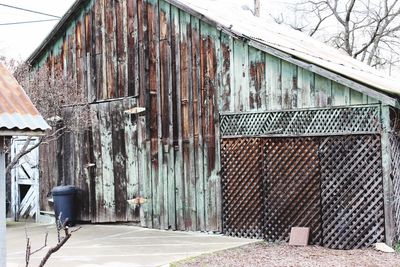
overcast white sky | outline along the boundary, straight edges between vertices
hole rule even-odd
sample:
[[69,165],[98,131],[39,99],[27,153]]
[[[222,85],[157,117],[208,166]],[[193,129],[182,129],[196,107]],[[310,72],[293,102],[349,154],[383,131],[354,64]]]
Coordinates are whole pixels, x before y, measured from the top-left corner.
[[[45,22],[26,24],[0,26],[0,55],[17,59],[26,59],[48,34],[58,21],[52,21],[50,22]],[[62,16],[72,4],[75,0],[0,0],[0,4],[12,5],[58,16]],[[41,15],[25,12],[1,6],[0,7],[0,24],[7,23],[37,20],[50,19],[52,18]]]
[[[52,29],[56,25],[57,21],[45,22],[15,25],[0,25],[0,56],[4,56],[8,58],[14,58],[20,60],[24,60],[33,52]],[[75,0],[0,0],[0,4],[10,5],[33,10],[58,16],[62,16],[68,9],[72,5]],[[30,13],[2,6],[0,6],[0,24],[27,21],[50,19],[52,18],[41,15]],[[281,9],[287,3],[293,3],[297,0],[261,0],[262,8],[262,16],[266,16],[269,10],[273,10],[276,12]],[[248,5],[252,7],[253,0],[228,0],[236,3],[240,9],[242,5]],[[215,0],[218,1],[228,1],[226,0]]]

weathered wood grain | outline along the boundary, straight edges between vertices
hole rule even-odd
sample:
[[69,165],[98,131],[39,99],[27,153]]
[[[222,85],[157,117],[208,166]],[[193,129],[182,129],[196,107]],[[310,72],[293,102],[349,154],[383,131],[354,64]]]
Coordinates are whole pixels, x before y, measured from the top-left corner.
[[92,63],[93,67],[92,67],[94,75],[94,83],[96,94],[96,99],[103,99],[104,74],[104,65],[105,59],[103,51],[104,41],[104,34],[102,29],[104,20],[103,17],[104,16],[103,9],[103,0],[98,0],[100,1],[96,1],[94,8],[94,17],[95,15],[94,24],[94,41],[92,45],[92,50],[93,56]]
[[350,104],[353,105],[362,104],[366,104],[367,102],[368,101],[364,98],[363,94],[357,91],[353,90],[351,90],[350,93]]
[[155,228],[160,228],[160,219],[161,221],[160,206],[162,203],[163,194],[162,185],[160,174],[159,147],[158,121],[159,107],[160,78],[159,59],[159,31],[158,27],[159,23],[158,14],[158,3],[154,0],[147,0],[147,7],[148,30],[149,46],[149,52],[148,56],[149,60],[149,95],[150,106],[148,106],[149,113],[148,130],[150,134],[150,149],[151,157],[149,162],[151,165],[151,169],[153,213],[153,224]]
[[185,229],[196,229],[196,218],[195,189],[194,156],[193,123],[193,118],[192,120],[193,108],[192,65],[191,66],[192,58],[191,27],[190,16],[180,11],[180,74],[181,80],[180,84],[181,88],[181,96],[182,126],[183,163],[183,178],[184,198],[185,206],[184,210],[185,224]]
[[[138,129],[139,158],[140,156],[139,165],[139,170],[142,181],[141,191],[141,195],[146,201],[141,207],[141,222],[142,226],[152,227],[152,214],[153,210],[152,199],[152,190],[150,166],[151,162],[150,157],[150,142],[148,141],[150,137],[148,124],[150,119],[148,111],[146,115],[139,118]],[[137,0],[138,23],[139,57],[139,106],[148,109],[150,96],[149,91],[149,56],[148,38],[147,19],[147,0]]]
[[332,82],[332,104],[333,106],[350,105],[350,92],[349,88],[335,82]]
[[216,166],[215,161],[216,155],[215,153],[216,149],[215,126],[215,95],[217,91],[217,45],[216,36],[218,35],[216,30],[202,24],[201,29],[201,33],[207,42],[207,48],[206,53],[207,57],[205,60],[205,69],[207,74],[205,79],[206,83],[204,88],[206,92],[205,97],[204,127],[204,140],[205,168],[206,180],[205,184],[207,189],[205,197],[206,203],[206,221],[207,219],[206,229],[210,231],[217,229],[218,225],[216,202],[216,185],[215,168]]
[[282,76],[281,69],[281,60],[273,56],[266,54],[266,75],[267,85],[266,92],[268,104],[267,107],[268,110],[277,110],[282,108],[282,99],[281,74]]
[[200,82],[201,80],[200,89],[200,95],[199,95],[201,106],[199,115],[201,119],[200,124],[201,130],[201,134],[199,139],[202,141],[200,147],[202,155],[203,163],[203,185],[205,189],[204,192],[204,205],[205,223],[205,227],[206,231],[210,229],[209,224],[209,211],[208,209],[210,201],[209,202],[210,189],[208,186],[208,165],[207,142],[208,137],[207,126],[208,128],[207,120],[208,116],[207,112],[208,106],[208,98],[209,76],[207,66],[207,58],[209,46],[207,32],[209,28],[207,24],[201,21],[200,22]]
[[297,108],[297,97],[298,99],[297,90],[297,67],[294,65],[290,63],[283,61],[281,63],[281,76],[282,82],[281,80],[282,90],[282,108],[287,110],[288,109],[292,109]]
[[175,154],[175,176],[176,194],[175,192],[176,200],[176,225],[177,229],[181,230],[185,229],[184,212],[184,190],[183,161],[183,157],[182,153],[183,149],[182,138],[182,127],[181,90],[181,77],[180,73],[181,69],[180,65],[181,63],[180,54],[180,22],[179,11],[177,8],[171,7],[171,38],[172,60],[172,84],[174,92],[173,99],[173,112],[174,116],[173,121],[174,146]]
[[249,47],[249,67],[248,65],[250,82],[249,87],[249,110],[265,110],[266,106],[266,99],[265,90],[266,86],[265,73],[265,54],[260,51],[255,49],[256,48]]
[[214,182],[215,192],[215,203],[214,210],[216,219],[215,232],[222,232],[222,198],[221,175],[220,177],[221,169],[221,152],[220,125],[219,103],[218,99],[220,90],[221,82],[221,75],[223,67],[222,64],[221,33],[218,31],[213,32],[213,37],[215,41],[215,59],[214,63],[215,73],[214,81],[215,87],[212,100],[213,104],[213,122],[211,122],[210,126],[214,130],[213,135],[213,141],[215,145],[214,154],[214,158],[213,160],[214,164],[212,174]]
[[219,109],[222,111],[232,111],[234,102],[233,100],[232,75],[231,71],[232,65],[231,56],[232,48],[231,43],[233,42],[231,37],[228,35],[223,33],[221,36],[221,63],[222,67],[221,72],[221,77],[220,84],[221,82],[221,87],[218,99],[219,99]]
[[[91,149],[90,144],[90,130],[84,130],[81,134],[78,142],[76,142],[76,150],[78,150],[78,156],[77,160],[80,162],[79,171],[79,177],[75,184],[78,185],[80,196],[81,207],[80,211],[81,215],[79,218],[84,221],[90,221],[92,216],[91,199],[92,194],[91,190],[90,167],[89,167],[92,161],[92,154],[90,150]],[[82,150],[81,144],[85,144],[84,145]]]
[[99,222],[116,222],[115,201],[115,193],[114,168],[113,152],[112,145],[113,147],[112,134],[112,123],[110,115],[110,108],[109,103],[103,103],[98,105],[100,129],[99,134],[100,134],[101,164],[102,167],[99,181],[96,182],[96,187],[97,197],[96,201],[99,205],[97,218]]
[[109,103],[110,109],[112,148],[113,177],[109,177],[113,180],[114,185],[115,213],[115,221],[127,221],[126,215],[126,211],[128,207],[127,187],[128,187],[127,179],[126,174],[126,161],[127,155],[125,145],[125,133],[123,117],[122,118],[123,107],[122,103],[119,101]]
[[173,148],[171,135],[172,131],[172,120],[170,120],[170,110],[172,116],[172,109],[170,109],[170,100],[172,96],[172,85],[171,70],[172,66],[171,57],[171,48],[170,44],[171,40],[170,33],[171,35],[170,6],[164,2],[160,2],[159,11],[159,15],[160,35],[159,39],[160,45],[160,79],[159,108],[160,112],[158,113],[159,133],[159,157],[160,155],[159,161],[162,165],[162,171],[161,173],[163,197],[161,207],[161,212],[162,216],[161,225],[161,229],[168,229],[173,226],[175,228],[174,214],[175,208],[174,193],[175,189],[171,188],[174,180],[173,171]]
[[315,103],[317,107],[324,107],[329,106],[333,103],[331,98],[332,94],[332,89],[331,84],[332,84],[331,80],[329,80],[319,75],[315,75]]
[[94,190],[92,190],[93,197],[94,201],[91,207],[96,206],[91,210],[95,211],[92,217],[92,222],[101,222],[100,217],[103,211],[102,202],[98,201],[102,196],[103,191],[102,184],[102,175],[103,175],[102,171],[103,167],[101,152],[100,127],[100,119],[98,111],[98,106],[91,105],[90,112],[92,125],[93,153],[93,164],[95,164],[94,169],[94,177],[92,178],[94,186]]
[[195,194],[194,198],[196,199],[196,216],[197,229],[203,231],[206,229],[205,218],[205,200],[204,193],[205,195],[204,180],[203,157],[203,146],[202,123],[202,101],[201,97],[200,56],[200,21],[197,19],[192,17],[191,23],[192,33],[191,37],[192,49],[192,75],[193,97],[193,117],[194,148],[195,184]]
[[233,59],[234,57],[233,66],[233,74],[232,74],[234,81],[234,88],[235,88],[234,92],[235,96],[234,99],[235,103],[234,105],[235,111],[248,111],[250,106],[249,96],[248,59],[248,46],[244,42],[235,39],[233,42],[234,43],[233,52]]
[[[125,171],[126,175],[127,183],[126,191],[127,195],[127,200],[131,200],[140,197],[139,171],[138,166],[139,166],[138,149],[138,125],[137,116],[126,114],[122,114],[123,118],[124,142],[126,157],[122,160],[125,160],[126,167]],[[127,221],[140,221],[140,210],[139,205],[135,206],[127,206],[125,211]],[[136,106],[137,99],[124,99],[123,102],[123,110],[127,110],[135,106]]]
[[[75,19],[67,23],[65,32],[55,39],[50,49],[41,56],[40,63],[51,69],[52,73],[60,71],[74,79],[78,88],[84,90],[87,102],[91,104],[93,124],[90,134],[83,132],[76,136],[65,136],[56,147],[49,148],[50,152],[58,155],[44,172],[49,186],[59,182],[72,182],[86,192],[81,219],[97,222],[130,221],[140,220],[142,226],[167,229],[220,231],[222,209],[220,171],[220,112],[260,111],[377,103],[381,100],[393,101],[379,93],[373,93],[362,85],[328,73],[315,66],[287,57],[276,51],[247,42],[216,27],[205,19],[162,0],[98,0],[89,2],[76,15]],[[145,113],[129,115],[122,112],[135,107],[145,108]],[[135,207],[127,206],[127,200],[136,198],[145,202]],[[97,164],[89,168],[84,167],[91,162]]]
[[126,17],[127,19],[127,0],[116,0],[114,4],[115,24],[115,44],[116,48],[115,55],[114,64],[116,72],[116,96],[121,97],[128,96],[127,75],[127,43],[128,39],[127,34],[128,34]]
[[106,95],[106,98],[114,98],[119,97],[117,88],[118,84],[117,84],[116,59],[116,41],[117,39],[116,34],[116,30],[115,1],[117,0],[112,0],[108,1],[105,1],[104,11],[105,13],[105,51],[106,63],[105,67],[106,71],[106,81],[107,87],[105,88],[104,95]]
[[384,219],[385,227],[385,241],[387,245],[392,246],[394,242],[395,236],[395,226],[393,204],[393,182],[391,178],[391,167],[390,167],[392,159],[390,144],[389,129],[391,129],[390,109],[389,106],[382,106],[381,111],[382,115],[382,121],[383,127],[381,143],[382,163],[383,189],[384,213],[385,221]]
[[297,106],[300,108],[308,108],[314,106],[315,91],[314,90],[314,74],[311,72],[302,68],[298,67],[297,79],[298,85],[297,83],[298,91],[297,99],[298,101]]

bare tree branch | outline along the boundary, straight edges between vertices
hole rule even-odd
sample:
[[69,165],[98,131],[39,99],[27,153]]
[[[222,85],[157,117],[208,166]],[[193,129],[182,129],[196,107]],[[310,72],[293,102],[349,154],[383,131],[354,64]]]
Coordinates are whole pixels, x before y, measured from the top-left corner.
[[[377,1],[363,0],[299,0],[300,1],[297,5],[301,7],[294,10],[295,14],[303,18],[303,21],[294,26],[292,23],[285,21],[281,18],[280,23],[288,24],[293,28],[298,29],[320,39],[333,46],[344,51],[351,56],[372,66],[381,68],[386,66],[390,69],[393,64],[398,64],[399,53],[400,49],[400,43],[396,43],[400,36],[400,0],[375,0]],[[335,30],[334,25],[339,25]],[[398,58],[392,58],[394,54]],[[329,31],[324,29],[329,27]]]
[[[13,71],[15,76],[41,114],[54,129],[46,132],[45,136],[38,139],[34,144],[31,137],[28,138],[22,147],[12,159],[6,168],[6,173],[10,174],[11,171],[23,157],[39,147],[41,144],[55,142],[66,132],[74,133],[78,133],[90,127],[90,111],[85,101],[84,91],[78,85],[76,78],[68,76],[61,72],[51,71],[46,67],[41,68],[37,70],[32,70],[29,66],[22,62],[0,58],[0,61],[4,63],[9,69]],[[68,114],[65,113],[68,109]]]
[[[66,220],[62,223],[60,222],[61,227],[57,227],[58,239],[58,243],[53,247],[51,247],[43,258],[39,265],[39,267],[43,267],[46,263],[53,253],[57,252],[63,246],[64,246],[67,241],[71,238],[72,234],[73,233],[81,229],[81,227],[76,228],[71,231],[70,231],[68,226],[67,225],[68,220]],[[61,237],[61,231],[65,232],[63,237]]]
[[[39,267],[44,266],[48,260],[51,256],[51,255],[60,250],[71,237],[73,233],[79,231],[82,227],[78,227],[71,230],[67,227],[68,219],[61,223],[61,212],[56,222],[57,240],[57,244],[49,249],[45,255],[40,262]],[[25,257],[25,266],[28,267],[30,262],[30,256],[44,249],[48,244],[48,232],[46,233],[44,243],[41,247],[32,252],[31,251],[31,243],[26,230],[26,237],[27,241]]]

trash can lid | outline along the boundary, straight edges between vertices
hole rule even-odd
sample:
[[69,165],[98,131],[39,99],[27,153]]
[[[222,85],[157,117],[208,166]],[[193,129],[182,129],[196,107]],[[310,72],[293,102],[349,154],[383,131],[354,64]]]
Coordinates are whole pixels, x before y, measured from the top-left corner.
[[53,196],[56,195],[62,195],[75,194],[77,192],[77,188],[75,186],[69,185],[65,185],[67,186],[58,186],[53,188],[52,191]]

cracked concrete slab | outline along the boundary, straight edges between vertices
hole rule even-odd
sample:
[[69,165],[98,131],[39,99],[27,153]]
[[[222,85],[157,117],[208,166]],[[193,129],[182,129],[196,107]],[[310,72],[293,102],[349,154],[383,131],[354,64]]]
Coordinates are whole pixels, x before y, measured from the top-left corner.
[[[52,255],[46,266],[63,267],[92,267],[105,266],[109,267],[166,266],[172,262],[199,255],[240,246],[258,241],[256,240],[234,238],[212,234],[193,232],[166,231],[149,229],[126,225],[83,225],[79,231],[74,233],[72,237],[60,251]],[[48,246],[56,244],[56,231],[54,225],[27,224],[13,224],[7,228],[7,267],[25,266],[25,249],[26,245],[25,230],[31,241],[33,251],[43,245],[46,232],[48,232]],[[43,256],[49,247],[31,256],[31,266],[37,266]]]

